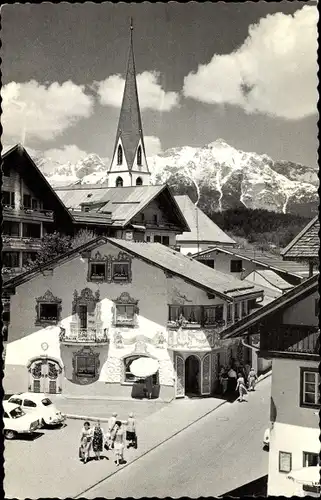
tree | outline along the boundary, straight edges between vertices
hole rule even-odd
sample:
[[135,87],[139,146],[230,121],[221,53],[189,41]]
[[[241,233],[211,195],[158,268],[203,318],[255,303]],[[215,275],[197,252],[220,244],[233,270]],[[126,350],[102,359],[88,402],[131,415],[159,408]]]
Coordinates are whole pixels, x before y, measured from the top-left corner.
[[82,229],[72,238],[71,243],[72,248],[75,248],[85,244],[91,241],[96,238],[97,238],[97,234],[94,231],[86,229]]
[[72,241],[70,236],[63,235],[57,232],[49,233],[44,236],[41,243],[41,247],[37,254],[37,258],[27,266],[30,267],[35,267],[40,266],[60,255],[64,254],[72,248]]

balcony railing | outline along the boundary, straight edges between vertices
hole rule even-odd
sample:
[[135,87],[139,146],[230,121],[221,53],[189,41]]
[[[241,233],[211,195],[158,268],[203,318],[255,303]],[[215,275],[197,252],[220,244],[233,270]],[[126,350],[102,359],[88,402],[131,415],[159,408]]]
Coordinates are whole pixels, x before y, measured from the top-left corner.
[[3,235],[2,240],[3,247],[9,247],[15,249],[25,249],[31,248],[37,250],[41,248],[41,238],[27,237],[13,236]]
[[319,354],[320,340],[320,333],[317,327],[306,327],[299,325],[281,325],[277,328],[271,328],[271,330],[261,332],[260,346],[261,351],[297,353],[308,354]]
[[59,339],[61,343],[78,343],[101,344],[105,344],[109,343],[108,333],[108,329],[96,328],[81,328],[71,325],[70,330],[60,327],[60,332]]
[[33,217],[34,218],[39,218],[43,219],[44,217],[46,220],[53,221],[54,219],[54,212],[51,210],[47,209],[33,208],[21,206],[18,207],[9,205],[4,205],[3,207],[3,211],[4,215],[15,215],[22,216],[29,215]]

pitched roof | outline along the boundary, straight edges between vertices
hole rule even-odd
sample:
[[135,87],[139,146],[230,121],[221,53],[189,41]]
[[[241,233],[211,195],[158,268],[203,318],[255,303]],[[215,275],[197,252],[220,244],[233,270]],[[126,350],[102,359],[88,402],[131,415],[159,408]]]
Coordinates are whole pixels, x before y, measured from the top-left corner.
[[[85,203],[92,204],[92,209],[87,213],[107,214],[111,221],[105,223],[112,225],[124,227],[141,211],[152,201],[157,198],[162,196],[166,201],[165,205],[170,207],[170,212],[179,227],[183,230],[189,231],[189,227],[175,199],[167,185],[162,185],[141,186],[127,187],[109,187],[102,185],[88,185],[59,187],[55,188],[58,195],[68,208],[72,210],[80,209],[81,205]],[[79,210],[76,217],[81,217],[81,213]]]
[[27,151],[21,144],[18,144],[1,154],[3,162],[11,162],[15,170],[23,177],[24,181],[39,199],[46,200],[46,202],[50,203],[50,209],[55,212],[56,217],[60,218],[62,217],[66,220],[71,223],[73,222],[73,218],[63,202],[53,189],[35,163],[29,155]]
[[249,329],[257,323],[280,310],[282,310],[296,303],[301,299],[317,291],[318,287],[319,274],[317,274],[299,284],[275,300],[242,319],[224,330],[224,338],[236,337],[246,333]]
[[71,250],[43,265],[27,272],[10,279],[3,286],[3,290],[10,289],[28,281],[44,271],[44,270],[53,268],[73,258],[77,255],[87,250],[93,249],[109,242],[126,252],[170,273],[178,276],[198,287],[222,297],[226,300],[232,302],[234,297],[247,296],[258,297],[263,295],[260,288],[255,286],[250,283],[245,283],[228,274],[224,274],[209,268],[188,257],[165,246],[157,243],[139,243],[113,238],[103,237],[99,237],[81,246]]
[[284,261],[280,256],[264,251],[262,252],[258,250],[239,248],[225,248],[222,246],[217,246],[192,255],[197,259],[211,252],[216,251],[228,254],[239,259],[251,261],[261,266],[300,278],[309,277],[309,272],[308,265],[305,263],[300,263],[293,261]]
[[129,170],[132,169],[137,148],[140,141],[142,145],[143,150],[146,160],[142,123],[140,111],[137,87],[136,78],[136,74],[133,45],[133,28],[131,24],[130,31],[130,44],[127,68],[125,84],[117,132],[113,157],[114,157],[119,139],[121,137],[124,152]]
[[320,223],[317,215],[315,218],[311,220],[295,238],[282,250],[281,255],[286,259],[301,259],[318,258],[318,256],[320,245],[319,235],[320,227]]
[[177,237],[177,242],[189,242],[193,241],[206,242],[220,244],[220,243],[227,244],[235,244],[235,241],[231,238],[214,223],[202,210],[195,206],[191,199],[186,195],[177,195],[175,198],[188,223],[191,230],[190,232],[185,232]]
[[258,269],[253,272],[261,276],[272,286],[284,291],[293,288],[293,285],[288,283],[288,282],[278,275],[277,273],[270,269]]

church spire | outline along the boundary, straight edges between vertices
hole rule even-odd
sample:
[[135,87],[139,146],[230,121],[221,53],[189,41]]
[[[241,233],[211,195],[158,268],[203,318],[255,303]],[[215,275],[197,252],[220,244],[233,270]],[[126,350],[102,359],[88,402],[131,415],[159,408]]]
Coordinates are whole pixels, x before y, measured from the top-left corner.
[[109,173],[117,171],[122,173],[126,170],[130,173],[134,171],[150,176],[146,160],[142,123],[140,111],[137,87],[133,42],[133,19],[130,17],[130,43],[125,84],[117,132],[113,157]]

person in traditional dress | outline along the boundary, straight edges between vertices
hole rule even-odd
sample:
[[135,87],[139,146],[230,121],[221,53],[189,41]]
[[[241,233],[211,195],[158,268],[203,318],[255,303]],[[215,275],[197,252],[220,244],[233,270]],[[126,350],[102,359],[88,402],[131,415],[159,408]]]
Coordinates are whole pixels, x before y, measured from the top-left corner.
[[248,385],[249,391],[255,391],[255,387],[257,380],[257,375],[253,367],[252,367],[249,373],[248,378]]
[[237,374],[233,367],[231,367],[228,372],[228,392],[231,393],[235,390],[236,390],[237,380]]
[[239,393],[239,396],[238,401],[242,402],[243,400],[244,402],[244,395],[248,392],[246,388],[244,378],[240,372],[238,375],[238,376],[236,388],[236,392],[238,389]]
[[104,437],[103,432],[100,425],[100,421],[97,421],[97,422],[93,430],[93,434],[92,447],[95,454],[95,459],[99,461],[101,457],[101,453],[103,449],[103,445]]
[[119,465],[123,462],[124,458],[124,453],[125,431],[122,423],[121,421],[117,420],[115,424],[115,430],[113,434],[114,451],[115,455],[115,461],[117,466]]
[[137,450],[137,443],[136,424],[135,419],[133,414],[132,411],[129,415],[127,422],[126,435],[126,439],[128,443],[127,448],[133,447]]
[[148,399],[150,399],[152,398],[152,394],[153,386],[152,376],[147,376],[145,380],[145,385],[146,395]]
[[92,444],[92,440],[93,436],[92,429],[90,428],[90,424],[87,420],[84,424],[81,435],[79,454],[80,456],[80,460],[83,460],[84,465],[88,461]]

